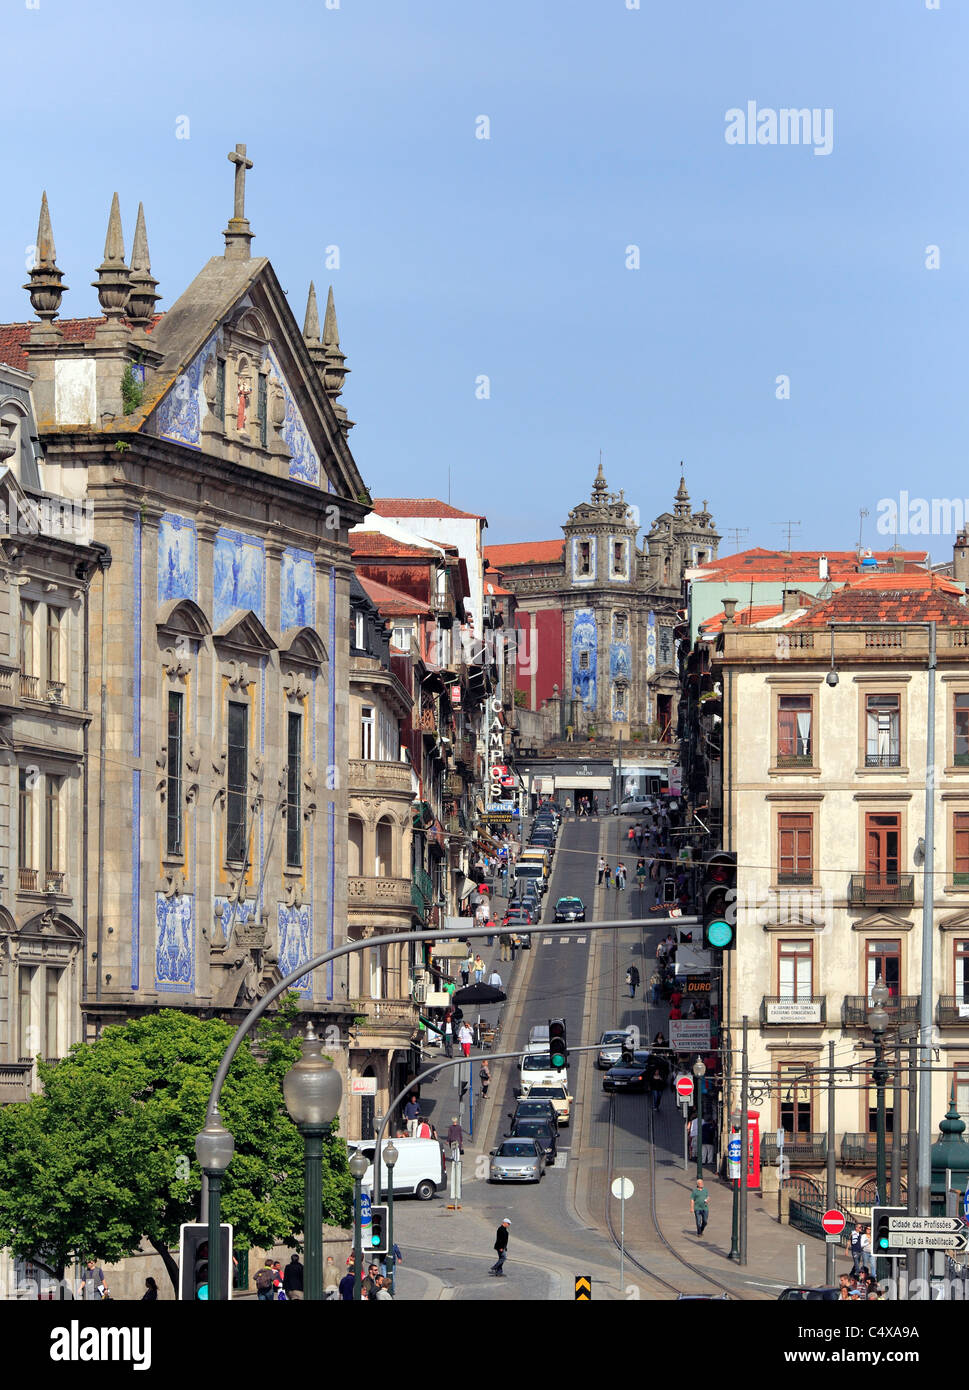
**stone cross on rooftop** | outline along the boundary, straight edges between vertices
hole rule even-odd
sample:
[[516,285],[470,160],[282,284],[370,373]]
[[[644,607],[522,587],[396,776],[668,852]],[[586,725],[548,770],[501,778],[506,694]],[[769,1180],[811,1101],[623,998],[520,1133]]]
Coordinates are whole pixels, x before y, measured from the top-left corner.
[[230,152],[227,157],[235,166],[234,199],[234,219],[245,220],[245,175],[247,170],[253,168],[253,161],[246,157],[246,144],[236,144],[234,152]]

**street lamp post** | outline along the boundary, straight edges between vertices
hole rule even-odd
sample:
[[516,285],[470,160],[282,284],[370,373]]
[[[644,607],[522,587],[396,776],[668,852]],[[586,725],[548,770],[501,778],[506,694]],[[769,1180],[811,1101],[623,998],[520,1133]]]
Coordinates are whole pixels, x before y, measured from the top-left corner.
[[390,1281],[390,1289],[392,1295],[395,1291],[395,1266],[393,1225],[394,1209],[394,1190],[393,1185],[394,1167],[399,1157],[399,1152],[391,1139],[387,1145],[383,1156],[388,1172],[388,1223],[387,1244],[388,1248],[387,1265]]
[[221,1261],[221,1201],[222,1179],[234,1153],[234,1141],[231,1133],[222,1126],[218,1107],[209,1112],[206,1125],[196,1138],[195,1145],[196,1154],[208,1183],[208,1294],[210,1299],[219,1301],[223,1299]]
[[[884,1006],[889,997],[889,992],[880,975],[869,995],[874,1007],[869,1007],[868,1020],[874,1042],[874,1060],[873,1073],[876,1089],[876,1175],[877,1199],[879,1203],[887,1203],[886,1180],[886,1139],[885,1088],[888,1072],[884,1062],[884,1040],[889,1020]],[[877,1258],[872,1258],[876,1280],[880,1277],[881,1265]]]
[[707,1068],[699,1055],[692,1069],[696,1079],[697,1089],[697,1124],[696,1147],[697,1180],[703,1180],[702,1151],[702,1139],[703,1117],[702,1113],[703,1093],[703,1079]]
[[[731,1244],[728,1258],[733,1261],[739,1262],[740,1257],[739,1240],[739,1191],[740,1183],[739,1178],[732,1179],[732,1207]],[[733,1111],[730,1116],[731,1138],[735,1134],[739,1134],[741,1125],[741,1114],[739,1109]],[[729,1172],[729,1146],[728,1148],[728,1174]]]
[[323,1140],[340,1108],[343,1084],[330,1059],[322,1055],[322,1044],[315,1032],[312,1022],[307,1022],[303,1036],[301,1058],[282,1079],[286,1107],[304,1140],[304,1232],[306,1285],[305,1296],[308,1301],[323,1301],[322,1183]]
[[354,1182],[354,1276],[353,1297],[354,1301],[360,1301],[362,1290],[362,1243],[361,1220],[361,1183],[369,1165],[363,1154],[358,1150],[349,1161],[348,1167]]

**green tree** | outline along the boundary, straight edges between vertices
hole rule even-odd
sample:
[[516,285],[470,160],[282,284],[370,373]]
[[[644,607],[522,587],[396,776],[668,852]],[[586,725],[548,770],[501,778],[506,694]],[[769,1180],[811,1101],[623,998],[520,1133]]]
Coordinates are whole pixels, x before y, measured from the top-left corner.
[[[194,1151],[215,1072],[234,1031],[230,1024],[164,1009],[157,1014],[105,1029],[95,1044],[77,1044],[58,1064],[38,1063],[43,1090],[27,1102],[0,1108],[0,1246],[45,1262],[59,1279],[73,1257],[115,1262],[136,1251],[144,1238],[162,1258],[177,1290],[176,1249],[180,1224],[197,1220],[201,1173]],[[234,1226],[235,1247],[269,1246],[279,1240],[295,1245],[302,1226],[304,1143],[285,1110],[281,1078],[300,1055],[299,1035],[292,1029],[298,1007],[295,995],[260,1025],[254,1046],[243,1045],[233,1060],[220,1100],[223,1122],[235,1138],[235,1154],[223,1182],[223,1219]],[[324,1220],[343,1225],[349,1222],[352,1192],[345,1145],[336,1135],[336,1122],[324,1150]]]

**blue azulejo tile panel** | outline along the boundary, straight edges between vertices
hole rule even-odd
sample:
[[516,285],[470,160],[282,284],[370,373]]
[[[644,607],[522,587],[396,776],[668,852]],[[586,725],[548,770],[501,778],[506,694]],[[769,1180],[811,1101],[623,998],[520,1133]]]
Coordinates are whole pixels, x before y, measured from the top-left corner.
[[218,629],[235,610],[251,610],[265,622],[265,552],[263,542],[258,538],[223,527],[217,533],[213,549],[214,626]]
[[614,680],[629,680],[631,675],[631,649],[629,643],[612,643],[610,647],[610,678]]
[[226,943],[230,941],[234,925],[256,921],[257,904],[254,900],[232,903],[226,897],[215,896],[214,903],[217,922],[221,927]]
[[597,697],[597,629],[595,612],[591,609],[579,609],[574,613],[572,635],[571,682],[572,698],[580,700],[588,711],[595,712]]
[[[286,380],[271,349],[267,354],[275,376],[282,390],[285,400],[286,411],[281,433],[286,449],[290,455],[289,476],[294,479],[318,486],[321,486],[321,470],[319,456],[314,448],[304,420]],[[328,486],[324,478],[323,485]]]
[[282,557],[281,594],[281,625],[283,631],[294,628],[315,625],[315,565],[312,553],[293,548],[286,548]]
[[154,428],[161,437],[198,448],[201,440],[201,424],[207,408],[203,393],[202,378],[206,360],[214,348],[217,335],[213,334],[198,354],[178,377],[155,411],[153,422]]
[[[278,966],[283,977],[287,977],[312,957],[312,909],[308,903],[300,907],[277,903],[278,945]],[[312,997],[312,984],[310,975],[306,973],[292,988],[307,997]]]
[[195,943],[194,898],[187,894],[168,897],[162,893],[156,893],[156,935],[155,988],[162,992],[195,993]]
[[163,603],[176,599],[188,598],[193,600],[197,599],[197,540],[194,520],[166,512],[159,521],[158,534],[158,602]]

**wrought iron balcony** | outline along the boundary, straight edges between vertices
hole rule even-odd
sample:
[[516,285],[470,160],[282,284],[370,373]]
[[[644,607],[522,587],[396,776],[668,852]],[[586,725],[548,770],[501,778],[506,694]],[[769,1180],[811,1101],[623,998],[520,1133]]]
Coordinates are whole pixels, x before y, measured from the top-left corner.
[[865,768],[898,768],[901,764],[900,751],[885,753],[865,753]]
[[813,767],[814,762],[812,753],[799,753],[797,754],[778,754],[776,760],[776,767],[781,768],[789,769],[796,768],[808,768]]
[[[875,1134],[863,1133],[846,1133],[842,1136],[841,1149],[841,1161],[847,1165],[871,1166],[875,1164],[877,1156],[877,1142]],[[886,1135],[888,1152],[891,1148],[891,1136],[890,1134]]]
[[30,891],[34,892],[38,891],[39,879],[39,870],[35,868],[20,867],[18,870],[18,886],[21,891]]
[[[920,1013],[920,996],[891,996],[885,1003],[884,1007],[889,1019],[889,1027],[910,1026],[918,1024]],[[847,1027],[867,1028],[869,1012],[875,1005],[865,996],[845,996],[842,1005],[842,1026]]]
[[914,904],[914,874],[896,873],[867,873],[851,874],[849,884],[848,901],[850,906],[883,905],[889,904],[908,905]]
[[[827,1139],[824,1133],[801,1132],[797,1134],[785,1134],[783,1148],[783,1153],[790,1162],[802,1165],[822,1164],[826,1161],[827,1147]],[[777,1164],[779,1154],[776,1133],[761,1135],[761,1165]]]
[[938,1000],[936,1020],[940,1027],[969,1027],[969,1002],[957,995],[941,995]]
[[21,698],[39,699],[39,677],[33,675],[29,675],[21,672],[19,680]]

